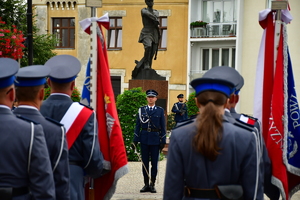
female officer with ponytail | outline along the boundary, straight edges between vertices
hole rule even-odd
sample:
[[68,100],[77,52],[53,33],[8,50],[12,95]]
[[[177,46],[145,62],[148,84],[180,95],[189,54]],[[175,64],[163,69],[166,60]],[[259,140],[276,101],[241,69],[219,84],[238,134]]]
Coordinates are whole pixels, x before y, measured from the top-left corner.
[[199,78],[192,81],[191,86],[196,90],[196,103],[199,108],[200,113],[194,122],[187,125],[173,129],[169,146],[164,191],[164,200],[185,199],[203,199],[252,200],[256,199],[263,200],[263,194],[257,193],[258,181],[258,161],[256,138],[255,134],[243,128],[230,123],[228,121],[224,115],[224,109],[234,88],[234,84],[226,80],[206,78]]

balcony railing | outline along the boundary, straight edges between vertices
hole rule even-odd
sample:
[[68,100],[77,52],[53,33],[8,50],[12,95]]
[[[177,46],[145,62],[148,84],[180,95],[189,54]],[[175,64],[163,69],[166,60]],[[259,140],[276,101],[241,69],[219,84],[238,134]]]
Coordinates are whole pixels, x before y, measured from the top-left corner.
[[207,25],[205,26],[207,27],[191,27],[191,37],[194,38],[198,38],[217,37],[232,37],[236,36],[236,23],[212,23]]

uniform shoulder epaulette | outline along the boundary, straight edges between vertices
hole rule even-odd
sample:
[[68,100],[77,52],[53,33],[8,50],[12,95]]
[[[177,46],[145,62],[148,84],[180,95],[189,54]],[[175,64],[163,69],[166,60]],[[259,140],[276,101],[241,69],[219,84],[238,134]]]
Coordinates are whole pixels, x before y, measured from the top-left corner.
[[31,122],[35,124],[39,124],[39,123],[29,118],[23,116],[19,114],[17,114],[16,117],[18,117],[20,119],[24,120],[28,122]]
[[63,126],[64,125],[59,122],[51,118],[47,117],[45,117],[45,119],[59,126]]
[[95,110],[93,108],[89,106],[82,103],[78,102],[79,104],[90,109],[91,110]]
[[156,106],[157,108],[162,109],[164,109],[160,106]]
[[173,129],[173,130],[178,128],[189,124],[195,121],[195,119],[197,116],[198,115],[194,115],[192,116],[188,119],[178,122],[177,124]]
[[258,119],[251,116],[245,114],[241,114],[239,119],[237,119],[247,124],[254,125],[258,120]]
[[254,126],[250,124],[244,123],[246,122],[241,121],[238,119],[235,120],[237,121],[233,123],[234,125],[247,130],[252,132],[253,130],[254,132]]

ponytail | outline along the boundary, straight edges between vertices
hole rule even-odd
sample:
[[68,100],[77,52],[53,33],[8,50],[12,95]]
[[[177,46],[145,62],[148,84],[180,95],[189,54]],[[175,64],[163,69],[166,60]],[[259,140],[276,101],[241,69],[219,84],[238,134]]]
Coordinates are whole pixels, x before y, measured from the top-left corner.
[[219,151],[222,149],[219,147],[219,143],[222,137],[223,125],[222,127],[223,116],[219,111],[219,107],[225,105],[227,98],[224,94],[218,92],[210,91],[205,92],[201,93],[197,96],[197,100],[199,104],[205,107],[200,113],[197,118],[197,133],[193,140],[193,146],[197,152],[199,152],[210,160],[214,161],[219,154]]

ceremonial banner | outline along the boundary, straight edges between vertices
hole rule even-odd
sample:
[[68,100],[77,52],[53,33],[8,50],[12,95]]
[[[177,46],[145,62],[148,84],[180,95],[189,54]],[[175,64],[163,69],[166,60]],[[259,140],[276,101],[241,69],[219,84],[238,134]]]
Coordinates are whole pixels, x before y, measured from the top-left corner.
[[91,68],[90,67],[90,60],[89,58],[87,65],[86,72],[86,76],[83,87],[81,97],[80,103],[84,104],[85,105],[90,106],[90,72]]
[[[117,182],[119,178],[128,173],[126,150],[125,149],[122,133],[118,117],[116,107],[110,76],[109,66],[108,63],[106,46],[101,28],[101,25],[108,29],[109,25],[109,19],[107,14],[96,20],[100,28],[97,31],[97,88],[97,97],[96,110],[98,122],[98,133],[101,151],[102,151],[105,162],[105,169],[110,171],[101,177],[94,180],[94,189],[95,193],[94,195],[96,200],[109,199],[112,197],[115,191]],[[91,23],[91,19],[86,19],[80,22],[80,23],[84,30],[89,33],[89,28],[90,24],[86,26],[85,22]],[[90,199],[87,193],[86,194],[86,199]]]
[[287,40],[286,23],[290,23],[291,17],[287,10],[282,11],[282,18],[283,22],[279,22],[279,41],[277,51],[274,47],[278,44],[274,44],[275,38],[275,25],[273,17],[274,16],[270,9],[260,12],[260,24],[264,29],[264,33],[260,49],[257,67],[254,110],[254,116],[258,117],[262,122],[262,126],[263,134],[272,166],[272,183],[279,188],[283,199],[288,200],[299,189],[300,179],[300,153],[297,148],[300,144],[300,113],[295,88],[292,67],[287,46]]

